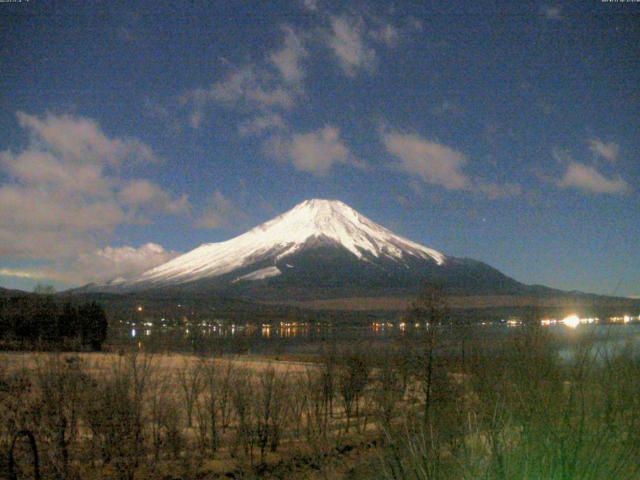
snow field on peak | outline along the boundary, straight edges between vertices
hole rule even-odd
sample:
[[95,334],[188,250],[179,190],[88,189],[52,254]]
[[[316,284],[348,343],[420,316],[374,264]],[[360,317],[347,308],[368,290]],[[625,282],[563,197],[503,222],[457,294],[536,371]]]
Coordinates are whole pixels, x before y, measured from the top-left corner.
[[[342,202],[314,199],[302,202],[287,212],[232,239],[217,243],[204,244],[194,250],[150,270],[133,280],[133,284],[142,282],[161,283],[182,283],[203,278],[220,276],[242,267],[269,258],[275,262],[304,248],[307,243],[314,239],[325,239],[343,247],[358,258],[366,260],[365,254],[402,260],[405,255],[434,260],[439,266],[445,262],[445,256],[439,252],[399,236],[370,220]],[[264,273],[266,278],[282,273],[274,266],[261,269],[236,279],[256,280]]]

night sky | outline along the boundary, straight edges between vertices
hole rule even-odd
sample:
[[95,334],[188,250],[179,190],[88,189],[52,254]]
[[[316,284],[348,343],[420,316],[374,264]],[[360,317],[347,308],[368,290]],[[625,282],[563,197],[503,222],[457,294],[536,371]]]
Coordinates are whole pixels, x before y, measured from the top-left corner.
[[310,198],[338,199],[397,233],[448,254],[482,260],[523,282],[607,294],[640,296],[640,3],[572,2],[330,2],[316,0],[253,2],[223,1],[0,2],[0,286],[31,290],[38,282],[62,288],[136,274],[204,243],[228,239]]

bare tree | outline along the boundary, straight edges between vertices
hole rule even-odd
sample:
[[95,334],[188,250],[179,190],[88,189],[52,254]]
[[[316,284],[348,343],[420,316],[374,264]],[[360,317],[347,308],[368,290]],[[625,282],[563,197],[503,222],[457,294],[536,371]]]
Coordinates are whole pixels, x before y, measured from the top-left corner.
[[300,428],[302,425],[305,412],[307,408],[308,398],[308,393],[306,387],[306,379],[303,377],[299,378],[296,378],[291,381],[288,386],[288,390],[289,407],[291,414],[291,419],[296,437],[300,435]]
[[229,425],[232,416],[233,406],[231,396],[231,391],[233,380],[237,374],[237,370],[231,362],[227,361],[223,368],[221,368],[221,376],[218,388],[218,401],[220,416],[220,424],[222,434],[224,434]]
[[435,361],[434,355],[437,347],[438,335],[438,327],[446,323],[449,319],[449,312],[447,300],[442,286],[435,284],[427,284],[411,306],[408,314],[408,318],[424,327],[423,332],[423,339],[420,374],[420,378],[424,396],[424,425],[428,424],[433,394]]
[[237,369],[231,385],[231,397],[237,421],[237,427],[235,443],[232,450],[233,455],[239,447],[242,447],[246,455],[250,456],[251,462],[253,462],[254,432],[253,430],[251,406],[252,395],[251,374],[245,369]]
[[118,477],[123,480],[133,480],[141,459],[145,453],[144,430],[146,419],[144,415],[144,407],[146,399],[146,387],[152,373],[152,361],[150,356],[141,356],[136,352],[132,352],[123,358],[119,358],[112,366],[112,371],[95,378],[84,391],[82,421],[90,429],[94,450],[100,452],[102,463],[112,465]]
[[377,370],[376,386],[372,396],[381,422],[382,429],[390,429],[392,418],[394,418],[397,405],[402,400],[404,393],[401,374],[392,362],[383,359]]
[[326,437],[327,429],[327,414],[329,407],[329,403],[323,390],[324,380],[321,373],[314,369],[306,369],[306,374],[303,378],[306,397],[304,412],[303,416],[306,421],[306,433],[307,441],[312,442],[318,437]]
[[369,368],[365,360],[357,355],[349,355],[346,359],[345,365],[341,367],[338,376],[339,388],[346,417],[346,421],[345,432],[348,432],[350,427],[350,421],[353,416],[358,420],[360,398],[368,382]]
[[78,414],[81,402],[81,394],[88,382],[88,378],[82,370],[80,359],[76,356],[63,358],[58,353],[47,357],[45,363],[40,363],[36,369],[37,390],[39,394],[35,400],[40,419],[39,424],[39,430],[41,435],[46,438],[51,446],[51,459],[49,463],[53,468],[53,477],[67,479],[76,476],[71,470],[71,451],[77,438],[78,424]]
[[189,360],[185,360],[183,366],[178,373],[178,381],[185,403],[185,408],[187,420],[187,427],[191,428],[193,424],[193,414],[195,403],[202,389],[201,369],[197,366],[192,365]]
[[254,397],[254,406],[253,410],[258,447],[260,448],[260,461],[264,461],[264,455],[267,445],[272,452],[276,451],[280,442],[283,427],[287,419],[289,408],[285,397],[287,382],[287,374],[278,375],[274,368],[271,366],[260,373]]
[[203,395],[201,401],[197,403],[196,407],[198,416],[198,423],[202,446],[204,447],[206,443],[213,454],[218,450],[220,434],[219,432],[220,426],[219,420],[222,400],[225,394],[222,376],[215,361],[202,361],[199,368],[202,374],[203,388]]
[[162,449],[167,446],[175,452],[176,448],[176,444],[180,443],[172,431],[174,422],[172,417],[175,416],[175,406],[170,393],[172,386],[171,384],[172,376],[168,374],[158,374],[149,383],[149,387],[148,391],[149,395],[148,407],[149,413],[149,426],[153,456],[155,462],[160,461]]

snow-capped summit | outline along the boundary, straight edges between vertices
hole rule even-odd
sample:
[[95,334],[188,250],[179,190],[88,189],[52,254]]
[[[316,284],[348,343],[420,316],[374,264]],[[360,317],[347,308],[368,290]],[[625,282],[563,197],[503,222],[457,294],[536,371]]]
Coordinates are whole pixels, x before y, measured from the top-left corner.
[[[312,199],[304,201],[285,213],[239,236],[223,242],[205,244],[187,253],[148,271],[132,281],[128,282],[129,286],[144,284],[164,285],[169,284],[180,284],[202,279],[217,277],[239,270],[243,272],[234,281],[259,280],[280,275],[284,259],[308,249],[321,245],[341,248],[350,253],[354,260],[365,262],[381,260],[402,263],[408,259],[424,261],[443,266],[447,258],[441,253],[397,235],[359,213],[344,203],[336,200]],[[251,272],[245,270],[253,265],[260,267]],[[285,263],[283,268],[294,268]]]

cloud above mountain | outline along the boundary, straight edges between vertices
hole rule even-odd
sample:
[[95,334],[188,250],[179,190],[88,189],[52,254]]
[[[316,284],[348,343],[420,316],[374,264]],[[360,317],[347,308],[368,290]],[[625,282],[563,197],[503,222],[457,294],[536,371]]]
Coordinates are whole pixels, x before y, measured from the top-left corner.
[[135,165],[151,165],[160,161],[151,148],[137,139],[110,137],[91,119],[76,116],[47,114],[40,116],[17,112],[18,125],[29,135],[27,146],[17,151],[7,150],[0,152],[0,170],[7,180],[0,185],[0,256],[6,256],[43,259],[75,258],[79,253],[92,251],[120,225],[150,221],[151,217],[160,213],[178,215],[188,214],[189,204],[186,195],[176,196],[149,179],[130,177],[122,174],[123,170],[135,170]]
[[394,169],[408,174],[419,179],[426,184],[442,187],[447,190],[469,191],[479,193],[491,199],[496,199],[516,196],[522,193],[521,186],[515,183],[501,184],[470,176],[465,170],[469,162],[468,156],[458,150],[438,142],[430,140],[414,133],[405,133],[397,131],[382,129],[381,138],[386,150],[393,158],[391,165]]
[[619,145],[613,142],[609,143],[606,143],[601,140],[597,138],[589,139],[589,147],[592,152],[597,156],[606,160],[612,162],[616,161],[619,157],[620,149]]
[[376,60],[376,53],[374,49],[367,45],[364,28],[364,22],[362,18],[353,17],[346,15],[331,17],[331,30],[327,37],[327,43],[333,52],[340,66],[346,75],[353,76],[362,70],[367,71],[371,71],[375,68]]
[[165,263],[179,255],[178,252],[167,250],[158,244],[150,242],[137,247],[129,246],[110,247],[110,246],[79,254],[76,258],[58,261],[37,267],[15,268],[0,268],[0,275],[40,281],[52,281],[79,285],[93,282],[102,283],[114,280],[132,278],[158,265]]
[[571,161],[567,166],[563,176],[558,182],[558,186],[565,188],[574,188],[585,192],[599,194],[621,194],[629,191],[630,187],[628,183],[619,176],[609,178],[604,175],[594,167],[577,162]]

